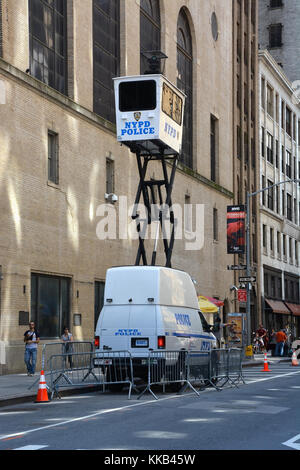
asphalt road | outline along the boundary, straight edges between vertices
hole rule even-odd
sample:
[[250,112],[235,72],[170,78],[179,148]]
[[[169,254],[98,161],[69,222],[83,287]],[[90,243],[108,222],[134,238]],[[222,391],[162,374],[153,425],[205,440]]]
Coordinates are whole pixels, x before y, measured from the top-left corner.
[[300,449],[300,368],[293,368],[289,363],[272,365],[272,372],[261,372],[261,366],[247,369],[244,374],[246,384],[240,384],[238,388],[224,388],[220,393],[212,388],[204,390],[199,397],[189,390],[182,397],[171,393],[159,394],[160,398],[157,402],[149,394],[137,401],[135,395],[128,401],[126,391],[116,394],[104,393],[94,393],[67,397],[44,404],[31,403],[0,408],[0,450],[118,450],[215,450],[283,450]]

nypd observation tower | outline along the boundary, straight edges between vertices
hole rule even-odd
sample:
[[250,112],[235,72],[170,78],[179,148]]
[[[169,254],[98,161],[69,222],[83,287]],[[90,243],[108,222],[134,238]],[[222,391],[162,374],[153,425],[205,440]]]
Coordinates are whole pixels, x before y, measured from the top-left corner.
[[[143,54],[147,57],[150,69],[145,75],[119,77],[114,79],[117,139],[122,144],[128,146],[137,158],[140,181],[135,202],[136,208],[142,198],[148,214],[147,221],[142,221],[135,209],[132,218],[137,220],[137,230],[139,234],[139,247],[136,262],[139,266],[141,259],[144,265],[155,265],[157,246],[157,239],[154,246],[151,261],[147,259],[143,235],[146,224],[150,224],[155,220],[160,223],[160,229],[164,232],[164,218],[159,210],[154,220],[150,204],[172,206],[171,196],[178,159],[182,145],[183,123],[185,99],[185,95],[165,77],[160,73],[156,73],[160,68],[160,60],[168,57],[160,52],[151,51]],[[170,239],[163,238],[166,260],[166,266],[171,267],[171,256],[174,242],[175,224],[174,215],[170,209],[169,219],[173,227]],[[152,178],[147,180],[147,170],[151,161],[161,161],[164,178],[156,181]],[[171,164],[171,172],[168,172],[167,161]],[[155,200],[155,194],[158,194],[158,201]],[[154,191],[156,185],[157,191]]]

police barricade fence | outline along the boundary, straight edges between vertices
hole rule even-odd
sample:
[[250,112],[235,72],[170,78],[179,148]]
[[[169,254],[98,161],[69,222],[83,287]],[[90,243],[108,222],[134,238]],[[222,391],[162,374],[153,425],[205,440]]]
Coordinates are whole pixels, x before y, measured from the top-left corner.
[[[42,368],[45,376],[50,375],[50,358],[54,355],[59,355],[68,354],[64,359],[70,363],[72,360],[72,355],[75,353],[92,353],[94,350],[94,343],[91,341],[76,341],[64,342],[61,341],[48,343],[43,344],[42,351],[42,358],[41,362]],[[36,385],[40,381],[38,379],[28,388],[30,389]]]
[[[200,395],[196,388],[197,383],[202,391],[206,386],[212,386],[219,392],[227,382],[235,386],[241,379],[245,384],[242,374],[242,365],[243,349],[214,349],[207,352],[201,351],[188,351],[184,350],[178,351],[150,351],[148,358],[148,368],[147,385],[138,398],[148,391],[155,399],[159,399],[153,390],[153,385],[171,385],[174,391],[182,393],[188,388],[192,389],[199,397]],[[133,371],[135,376],[135,369]]]
[[[150,351],[143,361],[146,385],[143,391],[139,394],[138,399],[148,391],[154,398],[159,399],[153,390],[153,385],[171,385],[172,390],[183,393],[188,387],[200,396],[199,392],[194,388],[198,385],[202,389],[210,385],[219,391],[228,382],[235,386],[241,379],[244,383],[242,372],[242,365],[243,349],[214,349],[209,352],[180,350],[168,351],[164,350]],[[106,384],[110,390],[120,390],[125,384],[129,385],[128,397],[130,400],[132,390],[138,391],[133,381],[135,377],[140,377],[140,370],[141,364],[136,362],[129,351],[108,351],[101,352],[70,353],[52,355],[49,361],[50,367],[50,389],[52,399],[54,394],[58,395],[59,389],[66,387],[97,385],[103,386],[103,392]]]
[[106,351],[102,352],[71,353],[52,355],[50,359],[50,386],[51,400],[54,394],[59,397],[59,390],[68,387],[77,388],[89,386],[103,386],[103,392],[107,384],[111,390],[117,390],[122,388],[125,384],[129,385],[128,399],[130,398],[133,384],[132,362],[130,353],[127,351]]

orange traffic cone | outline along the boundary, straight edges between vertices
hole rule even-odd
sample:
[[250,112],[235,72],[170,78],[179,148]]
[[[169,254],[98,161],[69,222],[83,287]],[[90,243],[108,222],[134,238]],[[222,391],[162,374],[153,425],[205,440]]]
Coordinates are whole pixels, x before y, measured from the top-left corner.
[[293,366],[297,366],[299,365],[295,351],[294,351],[292,355],[292,361],[291,365]]
[[265,372],[269,372],[271,371],[268,366],[267,358],[267,354],[265,352],[264,363],[264,368],[260,371]]
[[47,391],[47,387],[44,374],[44,371],[42,370],[40,375],[40,379],[38,392],[37,397],[35,403],[42,403],[49,402],[48,394]]

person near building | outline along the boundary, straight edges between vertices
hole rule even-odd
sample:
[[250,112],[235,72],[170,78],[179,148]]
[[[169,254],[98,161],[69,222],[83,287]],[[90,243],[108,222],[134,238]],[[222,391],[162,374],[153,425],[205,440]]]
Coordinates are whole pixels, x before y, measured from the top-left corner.
[[268,336],[267,331],[263,326],[262,324],[259,324],[259,328],[256,330],[256,334],[257,334],[264,350],[266,351],[268,347]]
[[63,336],[62,334],[61,339],[63,343],[63,354],[68,354],[68,359],[71,369],[73,366],[72,356],[70,353],[72,352],[72,348],[73,336],[72,334],[66,326],[63,331]]
[[223,337],[223,328],[230,326],[230,323],[223,323],[219,315],[216,316],[213,327],[213,332],[218,342],[218,346],[220,349],[221,345],[221,341]]
[[276,334],[276,343],[275,356],[280,356],[282,357],[284,353],[284,346],[287,339],[287,337],[283,329],[280,329]]
[[37,350],[38,344],[40,340],[40,336],[38,331],[35,327],[35,324],[32,320],[29,324],[29,329],[24,333],[25,351],[24,359],[27,369],[27,376],[34,376],[35,372],[37,356]]

